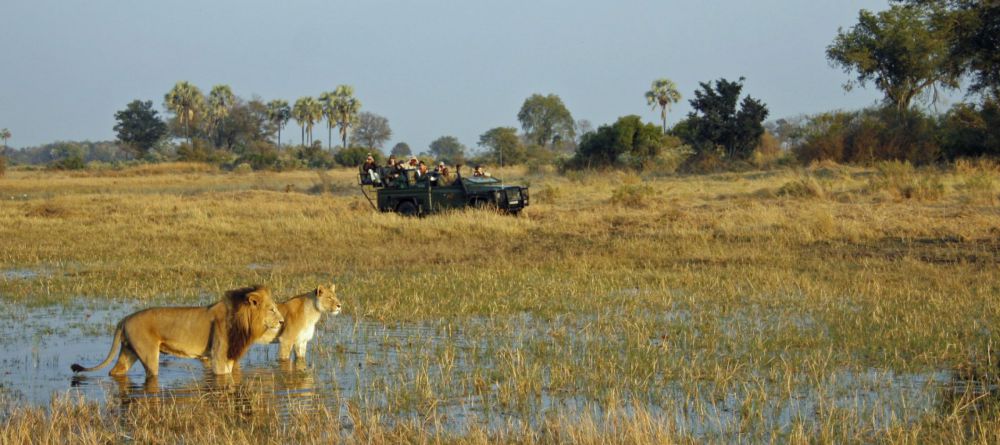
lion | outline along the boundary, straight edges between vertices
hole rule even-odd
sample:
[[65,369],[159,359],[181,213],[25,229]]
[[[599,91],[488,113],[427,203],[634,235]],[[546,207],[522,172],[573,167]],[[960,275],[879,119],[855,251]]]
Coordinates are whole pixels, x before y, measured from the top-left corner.
[[207,358],[214,374],[227,374],[232,372],[239,359],[245,354],[251,344],[267,331],[279,329],[284,320],[272,298],[268,287],[259,285],[227,291],[224,298],[220,301],[205,307],[162,307],[145,309],[126,316],[117,324],[111,348],[105,360],[92,368],[74,364],[70,367],[74,373],[95,371],[110,364],[116,348],[121,347],[117,362],[110,372],[112,376],[125,375],[137,359],[145,368],[147,378],[158,376],[160,351],[185,358]]
[[279,361],[290,361],[293,345],[295,349],[296,360],[305,360],[307,343],[313,338],[316,325],[323,313],[339,314],[341,310],[341,303],[335,294],[336,287],[332,283],[329,287],[319,286],[315,289],[306,293],[293,297],[277,305],[285,323],[276,330],[270,331],[258,339],[257,344],[279,343]]

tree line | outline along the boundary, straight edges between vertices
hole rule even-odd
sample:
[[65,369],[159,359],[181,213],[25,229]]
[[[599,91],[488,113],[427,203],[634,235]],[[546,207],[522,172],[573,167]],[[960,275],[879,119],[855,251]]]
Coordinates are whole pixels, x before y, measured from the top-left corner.
[[[764,124],[770,112],[762,100],[743,94],[744,78],[733,81],[723,78],[699,83],[689,102],[692,111],[673,126],[667,126],[668,111],[683,98],[675,82],[665,78],[655,79],[644,96],[647,105],[660,113],[659,125],[645,122],[636,114],[629,114],[596,128],[587,120],[576,120],[557,94],[534,94],[526,98],[516,116],[521,128],[502,126],[488,129],[478,137],[476,153],[451,135],[440,136],[417,155],[452,163],[555,164],[563,168],[646,168],[661,161],[665,154],[687,158],[680,167],[695,170],[726,168],[770,156],[809,162],[824,160],[861,163],[893,159],[921,163],[948,161],[961,157],[1000,156],[1000,38],[1000,2],[976,0],[893,0],[884,12],[859,11],[856,25],[838,31],[824,51],[832,66],[851,76],[844,89],[873,86],[885,95],[881,104],[857,111],[837,111],[780,119]],[[122,156],[149,160],[172,159],[219,162],[247,162],[258,168],[313,167],[359,164],[370,151],[379,158],[392,133],[387,118],[364,111],[351,86],[341,85],[316,97],[301,97],[291,105],[285,100],[241,99],[226,84],[213,87],[207,95],[188,82],[178,82],[163,98],[169,118],[160,118],[150,101],[135,100],[116,114],[116,131]],[[35,147],[33,154],[14,154],[4,146],[5,154],[16,161],[49,159],[59,165],[78,165],[77,159],[112,159],[107,153],[74,155],[93,147],[81,146]],[[935,109],[943,92],[964,92],[964,100],[941,113]],[[286,145],[281,133],[292,120],[299,127],[298,144]],[[415,153],[403,141],[392,147],[389,154],[406,157]],[[326,149],[314,137],[315,126],[327,126]],[[333,130],[337,132],[339,147],[334,147]],[[11,132],[4,130],[1,134],[5,143]]]

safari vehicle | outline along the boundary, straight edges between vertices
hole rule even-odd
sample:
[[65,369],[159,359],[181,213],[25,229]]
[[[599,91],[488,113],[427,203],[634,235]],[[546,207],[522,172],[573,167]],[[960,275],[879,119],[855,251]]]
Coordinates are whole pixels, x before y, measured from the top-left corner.
[[[463,177],[459,165],[454,176],[446,177],[431,172],[419,178],[416,170],[407,170],[399,171],[394,174],[385,168],[375,171],[359,171],[359,182],[362,187],[362,192],[375,209],[385,212],[395,212],[405,215],[423,215],[446,209],[466,207],[494,208],[505,213],[515,215],[521,212],[529,203],[528,187],[512,185],[506,185],[498,178],[481,176]],[[369,185],[375,189],[376,197],[374,203],[364,187]]]

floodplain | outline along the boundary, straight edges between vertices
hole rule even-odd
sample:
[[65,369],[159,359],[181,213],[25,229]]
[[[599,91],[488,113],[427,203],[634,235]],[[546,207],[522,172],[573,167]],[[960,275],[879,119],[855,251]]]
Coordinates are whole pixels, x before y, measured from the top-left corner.
[[[997,443],[1000,439],[1000,334],[1000,168],[989,162],[965,162],[926,170],[892,162],[864,168],[825,164],[803,168],[687,176],[505,169],[505,179],[530,185],[532,203],[523,216],[513,217],[476,209],[413,219],[372,211],[350,170],[232,173],[191,163],[73,172],[12,170],[0,182],[0,443],[105,442],[176,443],[331,443],[734,443]],[[68,364],[98,362],[106,353],[118,318],[151,305],[202,305],[218,299],[225,290],[255,283],[269,284],[278,300],[334,282],[345,313],[322,319],[304,365],[277,364],[275,346],[255,345],[233,376],[212,377],[197,360],[163,357],[163,376],[147,382],[139,365],[124,379],[109,378],[105,371],[74,377]]]

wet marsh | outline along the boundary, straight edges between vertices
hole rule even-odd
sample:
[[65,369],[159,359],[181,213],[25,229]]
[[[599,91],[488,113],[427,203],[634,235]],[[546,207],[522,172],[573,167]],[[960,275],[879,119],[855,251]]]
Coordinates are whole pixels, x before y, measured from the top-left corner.
[[[51,178],[35,172],[10,172],[0,185],[0,210],[0,365],[0,442],[15,442],[34,425],[44,424],[56,435],[70,418],[102,420],[74,433],[82,442],[144,437],[155,443],[186,436],[192,442],[239,440],[244,424],[255,427],[257,441],[417,442],[421,441],[554,443],[645,442],[994,442],[1000,429],[998,373],[1000,190],[965,187],[970,175],[983,175],[1000,185],[997,170],[913,171],[942,183],[945,191],[933,199],[904,198],[890,189],[872,189],[877,172],[831,165],[811,170],[644,179],[616,173],[561,176],[508,173],[531,185],[535,202],[519,219],[474,210],[414,219],[374,213],[351,188],[352,173],[345,171],[236,174],[181,170]],[[209,377],[199,361],[166,357],[156,382],[145,382],[139,365],[123,381],[98,373],[74,379],[69,363],[96,363],[107,353],[114,324],[124,313],[156,304],[207,304],[227,289],[257,282],[269,284],[279,300],[328,281],[337,283],[345,314],[322,319],[306,366],[279,366],[275,346],[255,346],[232,378]],[[783,195],[775,192],[806,179],[822,185],[824,194]],[[207,432],[184,436],[192,412],[212,411]],[[638,200],[615,201],[616,188],[642,184]]]

